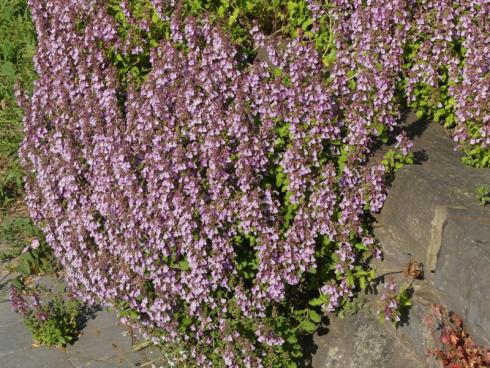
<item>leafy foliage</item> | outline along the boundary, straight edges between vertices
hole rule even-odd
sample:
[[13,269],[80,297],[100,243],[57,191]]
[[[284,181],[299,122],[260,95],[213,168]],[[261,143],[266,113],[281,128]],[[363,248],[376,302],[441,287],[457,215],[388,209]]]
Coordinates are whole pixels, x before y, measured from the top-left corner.
[[58,266],[50,247],[49,249],[44,243],[43,245],[38,247],[38,248],[23,252],[16,260],[17,264],[15,271],[20,273],[21,277],[29,276],[34,275],[41,275],[52,274],[58,270]]
[[477,200],[478,200],[482,207],[486,206],[486,204],[490,202],[490,189],[487,185],[483,184],[476,187],[475,190]]
[[0,253],[0,260],[5,261],[9,260],[19,255],[26,245],[30,243],[34,237],[40,235],[39,230],[36,229],[29,218],[23,217],[6,217],[0,224],[0,244],[2,244],[2,250]]
[[0,37],[2,41],[0,47],[0,208],[4,208],[19,199],[22,193],[22,181],[23,173],[20,167],[17,153],[19,145],[22,139],[22,127],[21,123],[22,113],[18,107],[14,95],[14,84],[18,79],[27,90],[31,89],[35,75],[32,60],[35,50],[35,41],[34,28],[30,19],[30,12],[25,0],[0,1]]
[[487,2],[464,0],[455,2],[450,0],[439,0],[435,1],[420,1],[413,17],[420,20],[412,24],[405,48],[405,74],[404,87],[409,100],[409,106],[417,111],[419,117],[423,116],[440,123],[452,130],[455,141],[459,143],[459,148],[466,154],[463,160],[468,165],[482,168],[490,167],[490,106],[488,102],[488,94],[490,90],[490,69],[487,54],[490,30],[488,20],[490,6]]
[[[43,238],[42,233],[34,226],[32,222],[20,207],[23,193],[23,174],[18,156],[18,149],[23,137],[22,130],[22,111],[18,106],[14,94],[14,86],[17,81],[28,91],[32,90],[33,82],[36,77],[32,60],[35,50],[36,43],[34,30],[27,1],[23,0],[0,1],[0,37],[2,41],[0,47],[0,262],[9,261],[20,255],[23,249],[35,238]],[[50,248],[44,242],[42,249],[46,250]]]
[[490,352],[488,348],[477,346],[474,342],[465,328],[463,321],[455,312],[448,312],[445,308],[440,305],[432,305],[432,314],[428,317],[426,322],[431,331],[435,348],[430,353],[438,359],[444,368],[464,368],[477,367],[481,368],[490,367]]
[[72,300],[65,301],[59,297],[52,300],[45,305],[32,312],[32,314],[24,319],[24,322],[32,334],[34,340],[42,345],[53,346],[64,346],[72,341],[78,334],[78,325],[77,320],[80,314],[80,303]]
[[[30,331],[35,342],[41,345],[63,347],[74,340],[80,331],[81,315],[83,308],[82,304],[78,301],[74,299],[64,299],[61,295],[56,295],[47,302],[42,303],[38,293],[34,291],[30,291],[29,295],[24,295],[19,289],[12,287],[10,291],[10,297],[14,309],[24,317],[24,323]],[[26,299],[30,298],[31,302]]]

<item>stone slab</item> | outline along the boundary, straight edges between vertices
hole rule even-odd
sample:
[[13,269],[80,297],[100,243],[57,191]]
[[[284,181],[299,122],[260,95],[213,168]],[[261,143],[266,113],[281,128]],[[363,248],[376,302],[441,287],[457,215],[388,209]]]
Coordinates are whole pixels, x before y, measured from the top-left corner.
[[490,170],[470,168],[461,163],[461,154],[454,151],[454,144],[441,127],[436,124],[430,124],[420,135],[414,138],[414,152],[424,152],[425,159],[417,165],[407,166],[398,171],[391,190],[381,214],[377,216],[377,220],[387,234],[400,244],[399,249],[411,253],[425,263],[428,248],[434,237],[433,233],[437,226],[434,221],[438,207],[447,207],[456,209],[460,208],[481,213],[481,216],[490,216],[490,206],[482,208],[475,197],[475,189],[478,185],[485,184],[490,185]]
[[95,319],[88,321],[83,333],[75,344],[67,347],[67,353],[72,363],[76,368],[87,367],[92,367],[93,362],[106,363],[113,366],[132,367],[146,363],[145,358],[141,353],[133,352],[131,339],[127,329],[122,326],[114,314],[106,311],[98,312]]
[[[380,273],[397,273],[412,258],[424,263],[425,280],[414,283],[413,306],[410,311],[408,322],[395,331],[397,339],[406,342],[421,359],[425,359],[431,343],[430,333],[424,324],[424,319],[428,316],[432,304],[440,304],[461,315],[470,334],[478,343],[488,345],[490,341],[490,260],[490,206],[481,207],[475,195],[475,188],[482,184],[490,185],[490,170],[470,168],[461,164],[461,154],[454,150],[455,145],[442,128],[435,123],[421,128],[407,127],[414,132],[414,151],[422,158],[418,164],[404,167],[397,173],[382,213],[376,216],[375,234],[381,243],[386,258],[379,267]],[[432,367],[435,363],[427,361],[425,365]]]
[[458,211],[459,216],[454,215],[448,219],[443,231],[441,248],[437,258],[437,266],[435,272],[428,277],[433,285],[441,294],[443,302],[452,310],[460,314],[475,337],[489,347],[490,343],[490,218],[478,218],[472,217],[464,211]]
[[326,335],[315,337],[315,342],[319,347],[313,358],[313,367],[318,368],[396,368],[400,367],[415,368],[425,368],[425,363],[421,360],[397,339],[388,326],[383,326],[374,315],[367,312],[361,312],[344,320],[337,318],[332,319]]

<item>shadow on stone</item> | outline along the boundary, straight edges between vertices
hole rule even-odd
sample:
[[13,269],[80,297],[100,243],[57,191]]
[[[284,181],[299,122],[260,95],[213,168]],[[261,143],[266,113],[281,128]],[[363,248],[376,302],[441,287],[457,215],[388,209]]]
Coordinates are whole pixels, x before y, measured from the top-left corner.
[[426,150],[422,150],[414,152],[414,164],[417,165],[422,165],[422,163],[428,160],[428,156]]
[[414,139],[422,136],[422,135],[429,125],[429,121],[422,119],[417,119],[413,113],[407,113],[405,119],[405,123],[401,125],[402,130],[406,133],[409,138]]
[[377,157],[379,153],[384,154],[387,149],[396,144],[396,138],[400,133],[405,132],[410,139],[414,139],[420,137],[428,127],[429,123],[425,120],[416,118],[415,114],[408,112],[404,112],[401,119],[402,123],[398,126],[394,127],[393,131],[388,134],[388,141],[385,143],[379,141],[373,146],[372,151],[372,156]]
[[72,345],[78,341],[80,334],[81,331],[86,327],[89,320],[91,320],[95,319],[96,315],[96,313],[102,310],[103,309],[98,306],[90,306],[84,305],[81,307],[81,311],[76,321],[77,323],[77,329],[78,333],[76,337],[70,342],[70,345]]
[[300,342],[303,348],[303,351],[304,355],[298,366],[301,368],[312,368],[313,366],[312,364],[313,360],[312,358],[314,354],[318,351],[318,347],[314,341],[313,336],[314,335],[307,335],[302,338]]
[[328,327],[330,323],[330,319],[327,316],[323,316],[322,319],[321,324],[316,333],[317,333],[318,336],[322,336],[326,335],[329,331]]

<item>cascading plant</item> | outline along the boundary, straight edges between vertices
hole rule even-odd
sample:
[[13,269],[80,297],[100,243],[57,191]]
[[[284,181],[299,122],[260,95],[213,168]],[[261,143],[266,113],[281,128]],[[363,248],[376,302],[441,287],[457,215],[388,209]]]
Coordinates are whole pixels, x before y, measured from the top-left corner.
[[[409,139],[401,133],[394,151],[378,162],[367,161],[377,143],[385,141],[400,119],[399,87],[402,83],[405,43],[411,29],[412,2],[408,0],[360,2],[336,0],[328,4],[300,0],[289,7],[287,15],[272,22],[257,18],[260,9],[227,2],[163,1],[29,0],[39,40],[35,61],[38,78],[32,98],[19,91],[18,99],[24,110],[25,138],[20,150],[26,177],[26,200],[31,216],[44,233],[64,269],[68,286],[87,303],[116,306],[123,321],[141,328],[149,339],[162,345],[171,361],[193,366],[294,367],[302,354],[301,337],[317,330],[324,313],[334,313],[349,305],[352,295],[368,286],[375,275],[369,260],[381,256],[369,225],[371,214],[380,210],[387,195],[386,177],[411,160]],[[272,23],[281,29],[268,29]]]

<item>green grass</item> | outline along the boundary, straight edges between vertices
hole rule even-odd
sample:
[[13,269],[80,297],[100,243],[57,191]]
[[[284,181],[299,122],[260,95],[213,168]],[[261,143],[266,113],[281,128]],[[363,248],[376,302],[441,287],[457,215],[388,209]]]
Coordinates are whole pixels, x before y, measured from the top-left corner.
[[29,219],[23,207],[22,201],[23,191],[23,175],[18,156],[18,149],[23,137],[22,130],[22,111],[17,105],[14,94],[14,85],[17,81],[24,89],[31,91],[36,77],[32,60],[36,46],[35,33],[26,0],[0,0],[0,259],[9,254],[14,254],[24,247],[33,236],[35,229]]

